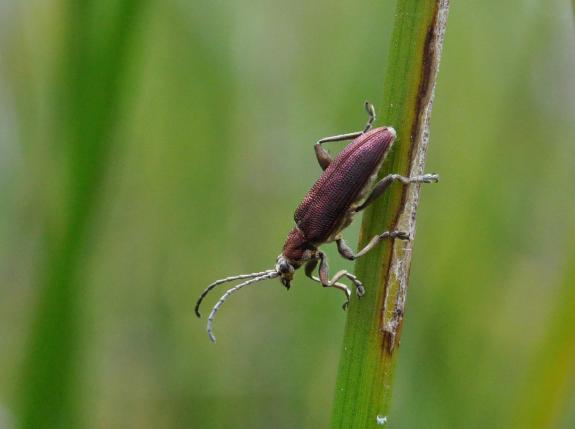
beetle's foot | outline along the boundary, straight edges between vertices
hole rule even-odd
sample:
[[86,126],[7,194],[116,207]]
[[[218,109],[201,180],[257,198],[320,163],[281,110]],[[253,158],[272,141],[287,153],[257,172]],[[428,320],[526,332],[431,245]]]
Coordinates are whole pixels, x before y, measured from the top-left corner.
[[351,296],[351,292],[350,292],[349,288],[345,287],[345,290],[346,300],[343,305],[342,307],[344,311],[347,310],[347,309],[349,305]]
[[396,238],[403,240],[407,240],[407,241],[411,240],[411,237],[409,233],[404,231],[397,231],[397,235]]
[[439,174],[435,173],[429,173],[423,175],[424,181],[426,183],[435,183],[439,182]]
[[355,287],[356,293],[358,297],[362,297],[365,293],[365,289],[362,284],[356,276],[350,273],[348,273],[348,277],[352,282]]
[[402,240],[411,240],[411,237],[409,233],[405,231],[400,231],[396,230],[396,231],[387,232],[387,231],[380,235],[381,238],[401,239]]
[[439,174],[435,173],[429,173],[421,176],[419,181],[423,183],[437,183],[439,180]]

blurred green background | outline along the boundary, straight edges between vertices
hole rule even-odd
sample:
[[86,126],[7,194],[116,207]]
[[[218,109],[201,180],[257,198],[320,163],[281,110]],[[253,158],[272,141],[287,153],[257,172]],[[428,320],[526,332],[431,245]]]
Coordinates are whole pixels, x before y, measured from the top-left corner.
[[[394,10],[394,1],[110,1],[3,0],[0,11],[0,428],[78,427],[95,428],[319,428],[328,426],[345,319],[339,292],[319,288],[300,273],[288,294],[277,280],[246,290],[226,303],[215,322],[218,344],[208,342],[204,319],[197,320],[192,309],[199,292],[215,278],[271,268],[293,223],[292,212],[320,172],[311,147],[318,137],[357,130],[365,123],[364,99],[381,105],[388,44]],[[427,170],[441,173],[442,183],[423,189],[411,282],[390,426],[394,428],[575,428],[575,31],[571,6],[567,1],[453,1],[436,92]],[[328,246],[332,269],[350,267]],[[355,244],[358,221],[346,235]],[[217,295],[206,301],[205,314]]]

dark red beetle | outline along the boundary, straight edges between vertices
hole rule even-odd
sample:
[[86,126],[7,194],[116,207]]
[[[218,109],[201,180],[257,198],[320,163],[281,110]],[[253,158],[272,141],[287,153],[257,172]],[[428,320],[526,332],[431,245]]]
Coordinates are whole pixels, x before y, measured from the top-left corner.
[[[215,342],[215,338],[212,332],[212,324],[217,311],[229,296],[244,287],[266,279],[280,277],[282,283],[288,290],[295,270],[305,264],[305,274],[325,287],[334,287],[343,291],[346,296],[344,310],[348,305],[351,294],[347,286],[337,281],[344,277],[348,278],[355,286],[357,295],[361,297],[366,291],[357,277],[342,269],[329,280],[327,261],[325,255],[318,247],[323,244],[336,241],[339,253],[346,259],[353,260],[364,255],[383,239],[396,238],[408,240],[410,235],[401,231],[387,231],[375,236],[365,247],[356,254],[347,246],[341,235],[342,231],[352,222],[354,215],[365,208],[381,195],[392,182],[397,181],[405,185],[412,183],[430,183],[438,181],[438,174],[428,174],[409,178],[394,174],[388,175],[375,184],[377,174],[396,137],[396,132],[392,127],[371,128],[375,118],[374,106],[366,102],[365,107],[370,118],[363,131],[324,138],[315,143],[315,150],[318,161],[324,171],[296,210],[294,217],[296,226],[289,234],[274,269],[256,273],[239,275],[218,280],[207,287],[201,295],[196,304],[195,311],[198,317],[200,304],[204,298],[213,288],[222,283],[243,279],[247,280],[226,291],[213,308],[208,318],[207,328],[210,339]],[[325,143],[346,140],[354,140],[333,159],[321,144]],[[319,262],[318,277],[312,275]]]

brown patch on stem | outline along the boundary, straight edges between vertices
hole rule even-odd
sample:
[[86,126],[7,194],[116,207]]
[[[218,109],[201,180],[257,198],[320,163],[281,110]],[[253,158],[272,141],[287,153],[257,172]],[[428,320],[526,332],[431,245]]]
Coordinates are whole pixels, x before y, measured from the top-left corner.
[[[426,112],[432,102],[435,79],[437,73],[439,57],[436,47],[438,38],[441,39],[441,29],[437,29],[441,0],[436,0],[435,9],[432,20],[428,26],[422,51],[422,58],[421,73],[417,93],[412,126],[410,131],[408,156],[410,173],[412,169],[416,156],[421,150],[426,151],[426,147],[420,149],[420,145],[426,146],[425,138],[427,124]],[[403,322],[404,311],[400,304],[405,302],[405,296],[408,288],[400,288],[397,299],[392,303],[394,307],[391,320],[386,321],[388,299],[389,284],[395,251],[393,243],[386,266],[383,300],[381,308],[381,317],[382,341],[381,350],[389,355],[393,354],[394,349],[399,346]],[[397,225],[402,214],[406,210],[408,202],[408,190],[404,188],[402,192],[400,205],[395,215],[393,224]],[[409,276],[410,264],[408,263],[406,276]],[[415,231],[409,231],[413,237]]]
[[[432,79],[434,72],[438,69],[435,67],[436,59],[434,48],[434,42],[436,38],[437,9],[433,17],[427,32],[423,48],[422,69],[419,87],[417,94],[417,99],[414,118],[415,118],[411,131],[411,136],[414,140],[410,146],[410,151],[409,158],[411,162],[413,159],[412,153],[415,148],[415,143],[421,131],[422,127],[421,115],[428,103],[433,89],[433,83],[435,79]],[[438,6],[436,2],[436,9]]]

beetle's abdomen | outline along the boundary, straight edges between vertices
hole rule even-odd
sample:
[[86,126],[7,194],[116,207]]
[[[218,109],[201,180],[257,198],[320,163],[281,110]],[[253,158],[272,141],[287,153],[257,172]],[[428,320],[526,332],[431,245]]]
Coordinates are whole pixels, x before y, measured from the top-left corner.
[[318,179],[297,209],[294,216],[296,223],[308,241],[315,243],[320,243],[326,241],[338,227],[352,204],[356,201],[383,160],[390,146],[395,138],[395,130],[384,127],[375,129],[360,136],[342,150]]

